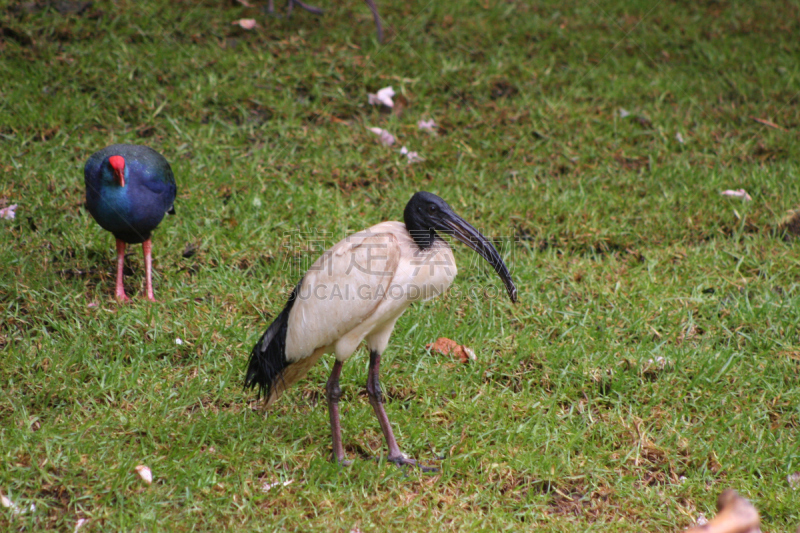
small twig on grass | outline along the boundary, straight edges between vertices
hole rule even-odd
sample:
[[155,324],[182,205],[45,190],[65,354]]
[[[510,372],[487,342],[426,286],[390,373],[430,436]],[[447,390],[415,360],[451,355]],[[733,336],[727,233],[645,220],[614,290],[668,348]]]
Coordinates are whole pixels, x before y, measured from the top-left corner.
[[776,124],[770,121],[765,119],[761,119],[756,117],[750,116],[751,119],[761,124],[777,129],[781,131],[786,132],[787,130]]

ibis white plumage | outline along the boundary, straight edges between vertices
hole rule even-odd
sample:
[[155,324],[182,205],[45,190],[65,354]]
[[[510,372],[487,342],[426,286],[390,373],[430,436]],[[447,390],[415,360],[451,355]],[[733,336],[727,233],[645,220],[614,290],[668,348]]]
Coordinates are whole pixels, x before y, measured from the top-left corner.
[[365,340],[370,353],[367,392],[388,446],[388,460],[399,465],[417,463],[400,452],[383,405],[384,400],[379,381],[380,360],[398,318],[415,301],[427,300],[445,292],[457,274],[453,252],[439,234],[449,235],[464,243],[486,259],[501,278],[512,301],[516,301],[517,291],[506,265],[490,241],[453,211],[443,199],[431,193],[417,192],[404,209],[404,222],[383,222],[345,238],[318,258],[292,292],[286,305],[252,350],[245,380],[245,387],[259,387],[269,406],[290,386],[305,376],[309,369],[326,353],[333,353],[336,359],[326,387],[333,444],[333,460],[347,464],[342,443],[338,404],[341,394],[339,379],[343,364]]

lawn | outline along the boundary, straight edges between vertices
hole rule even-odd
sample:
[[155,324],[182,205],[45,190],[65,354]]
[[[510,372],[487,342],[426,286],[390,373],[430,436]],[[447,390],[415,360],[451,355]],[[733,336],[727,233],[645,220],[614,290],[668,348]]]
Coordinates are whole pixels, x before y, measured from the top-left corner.
[[[760,509],[764,532],[793,531],[800,522],[800,499],[787,478],[800,471],[800,247],[782,223],[800,201],[800,3],[755,1],[378,1],[387,29],[387,42],[378,44],[370,12],[360,0],[318,1],[323,18],[299,10],[282,19],[232,0],[50,2],[41,0],[0,6],[0,208],[18,204],[15,219],[0,221],[0,490],[17,508],[0,507],[0,530],[71,532],[82,518],[81,531],[629,531],[674,532],[714,514],[717,494],[732,487]],[[385,445],[365,392],[367,353],[362,348],[343,368],[341,409],[345,451],[355,462],[347,468],[333,464],[324,387],[333,359],[328,357],[266,413],[242,383],[250,350],[315,256],[345,235],[384,220],[401,220],[404,205],[416,190],[436,192],[498,244],[519,287],[519,304],[510,304],[496,275],[465,246],[453,244],[461,271],[448,295],[411,308],[399,321],[384,357],[382,377],[398,442],[406,453],[441,470],[432,474],[387,464]],[[141,247],[128,248],[126,285],[131,304],[114,301],[114,240],[84,210],[83,166],[90,153],[117,142],[148,144],[170,160],[178,183],[177,216],[166,218],[154,235],[156,304],[145,301]],[[478,359],[468,364],[425,350],[439,336],[472,347]],[[397,93],[392,111],[368,104],[366,95],[390,84]],[[385,128],[398,139],[394,146],[382,146],[369,127]],[[147,464],[155,480],[146,485],[133,469]],[[231,24],[242,17],[258,20],[252,31]],[[719,194],[742,187],[753,201]],[[424,161],[410,164],[401,147],[418,152]],[[437,122],[434,132],[418,129],[418,120]]]

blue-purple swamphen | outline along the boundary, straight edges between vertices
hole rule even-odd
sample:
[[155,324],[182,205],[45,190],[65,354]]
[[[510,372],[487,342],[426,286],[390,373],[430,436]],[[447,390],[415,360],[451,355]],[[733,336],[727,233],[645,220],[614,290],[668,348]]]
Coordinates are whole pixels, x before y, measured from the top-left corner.
[[127,301],[123,283],[124,256],[126,244],[142,243],[145,262],[147,299],[154,301],[152,282],[151,234],[167,213],[175,214],[173,205],[176,195],[176,182],[170,165],[162,155],[147,146],[124,144],[108,146],[89,157],[84,169],[86,192],[86,207],[101,227],[114,234],[116,239],[117,261],[116,296],[119,300]]

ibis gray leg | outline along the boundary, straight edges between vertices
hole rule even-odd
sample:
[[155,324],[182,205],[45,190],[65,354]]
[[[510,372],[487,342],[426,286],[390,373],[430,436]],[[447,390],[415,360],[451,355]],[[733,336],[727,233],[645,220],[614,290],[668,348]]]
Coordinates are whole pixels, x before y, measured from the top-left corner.
[[[398,465],[417,465],[417,462],[413,459],[406,457],[400,450],[394,435],[384,407],[384,398],[379,381],[380,353],[371,350],[367,384],[367,389],[369,400],[374,410],[377,417],[386,441],[389,451],[388,460]],[[432,471],[436,470],[435,468],[421,467],[424,471]]]
[[313,14],[320,15],[324,14],[324,11],[322,9],[306,4],[300,0],[289,0],[289,12],[291,12],[292,5],[295,4],[301,8]]
[[365,0],[365,2],[368,6],[372,13],[377,29],[378,39],[379,43],[383,43],[383,31],[382,26],[376,4],[375,4],[374,0]]
[[345,459],[342,442],[339,412],[339,402],[341,395],[341,390],[339,384],[339,379],[343,364],[338,359],[335,363],[326,385],[326,395],[328,403],[330,421],[332,436],[332,455],[334,460],[345,466],[349,466],[352,462]]

